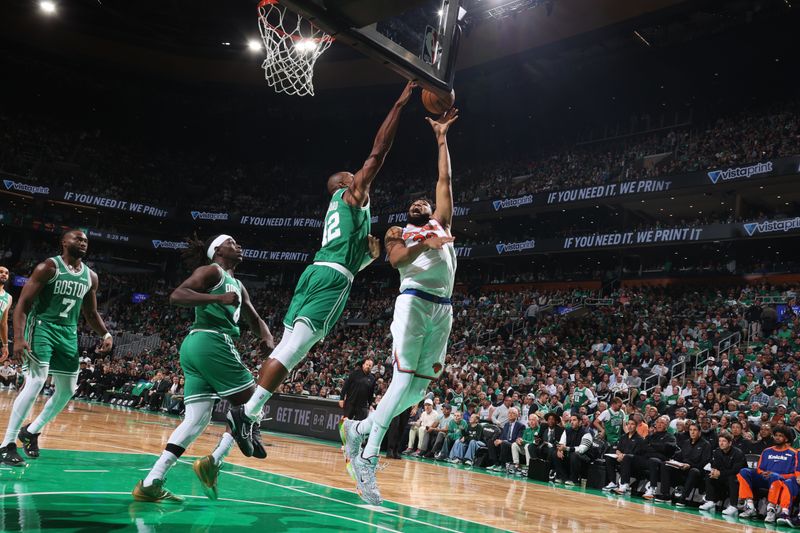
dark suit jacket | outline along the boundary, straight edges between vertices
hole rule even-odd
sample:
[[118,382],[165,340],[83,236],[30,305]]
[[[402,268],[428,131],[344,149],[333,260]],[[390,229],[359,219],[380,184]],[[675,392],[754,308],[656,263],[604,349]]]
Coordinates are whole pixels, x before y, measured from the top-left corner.
[[513,422],[513,426],[511,422],[507,422],[504,426],[498,438],[504,441],[511,442],[515,442],[519,438],[520,438],[525,428],[524,424],[518,421]]

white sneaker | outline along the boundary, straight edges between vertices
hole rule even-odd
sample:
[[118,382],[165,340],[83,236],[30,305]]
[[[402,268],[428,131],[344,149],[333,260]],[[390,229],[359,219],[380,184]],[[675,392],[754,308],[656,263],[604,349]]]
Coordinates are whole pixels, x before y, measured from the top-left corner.
[[619,494],[625,494],[630,488],[629,484],[622,483],[613,491]]
[[757,516],[757,512],[755,508],[753,507],[746,507],[744,511],[739,515],[739,518],[748,519],[752,518]]
[[575,486],[576,484],[572,481],[570,480],[568,480],[564,482],[565,486]]
[[605,486],[602,490],[605,491],[612,491],[617,488],[617,487],[616,483],[612,482],[611,482]]
[[340,422],[339,427],[340,438],[343,445],[343,451],[345,458],[348,463],[352,461],[361,451],[361,445],[363,441],[363,436],[356,431],[358,421],[343,418]]
[[643,498],[646,499],[650,500],[654,499],[655,493],[654,489],[652,487],[648,486],[644,494],[643,493]]
[[716,506],[716,502],[710,501],[705,501],[701,506],[700,504],[699,509],[702,511],[712,512],[715,510]]
[[376,456],[369,459],[364,459],[358,454],[351,463],[356,479],[358,493],[365,502],[372,505],[381,506],[382,500],[376,481],[375,475],[378,459]]
[[768,509],[765,517],[764,520],[765,523],[775,523],[777,518],[777,513],[775,509]]
[[725,508],[722,512],[723,515],[730,516],[737,516],[739,511],[737,507],[733,505],[729,505],[729,506]]

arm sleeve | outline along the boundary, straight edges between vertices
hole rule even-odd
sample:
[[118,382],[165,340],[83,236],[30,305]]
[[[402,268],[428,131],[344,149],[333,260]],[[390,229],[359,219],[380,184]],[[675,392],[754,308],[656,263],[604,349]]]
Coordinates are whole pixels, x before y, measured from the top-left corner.
[[593,440],[591,434],[587,432],[582,436],[580,444],[573,450],[579,454],[584,454],[591,448]]

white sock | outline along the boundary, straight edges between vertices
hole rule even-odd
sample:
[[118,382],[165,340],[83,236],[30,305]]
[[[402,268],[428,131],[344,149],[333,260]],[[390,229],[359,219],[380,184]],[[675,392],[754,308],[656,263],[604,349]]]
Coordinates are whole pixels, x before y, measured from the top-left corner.
[[145,479],[144,478],[143,486],[147,487],[152,485],[153,481],[157,479],[163,480],[166,474],[173,465],[177,462],[178,458],[171,452],[164,450]]
[[244,409],[247,416],[253,420],[260,418],[264,406],[271,397],[273,393],[259,385],[257,385],[256,388],[251,397],[245,405]]
[[226,432],[222,436],[216,448],[211,454],[213,458],[216,465],[220,465],[224,459],[229,453],[235,441],[231,434]]
[[[286,329],[280,343],[276,346],[269,359],[277,361],[290,372],[305,356],[313,346],[323,338],[322,330],[315,331],[303,322],[297,322],[292,329]],[[261,417],[263,407],[272,395],[272,393],[259,385],[251,397],[245,405],[244,412],[253,422]]]
[[25,376],[25,384],[20,391],[14,401],[10,415],[6,432],[2,445],[4,447],[11,443],[15,442],[22,424],[30,412],[40,391],[46,380],[48,367],[44,367],[40,369],[32,369],[27,372]]

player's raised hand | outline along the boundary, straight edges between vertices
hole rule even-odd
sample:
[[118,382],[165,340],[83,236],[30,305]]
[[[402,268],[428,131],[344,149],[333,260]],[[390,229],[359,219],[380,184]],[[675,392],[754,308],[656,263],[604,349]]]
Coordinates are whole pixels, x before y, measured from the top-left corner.
[[397,105],[401,106],[405,106],[409,101],[414,90],[417,86],[416,82],[409,81],[406,85],[397,102]]
[[445,244],[454,242],[455,238],[451,236],[435,236],[427,239],[423,242],[431,249],[441,249]]
[[234,292],[227,292],[224,294],[220,295],[219,300],[219,304],[225,305],[238,306],[240,303],[240,299],[238,294]]
[[450,126],[452,124],[458,119],[458,109],[454,107],[448,110],[435,120],[430,117],[425,117],[426,121],[431,125],[436,135],[440,137],[446,136]]
[[380,240],[375,237],[369,234],[367,237],[370,256],[374,259],[379,257],[381,248]]

